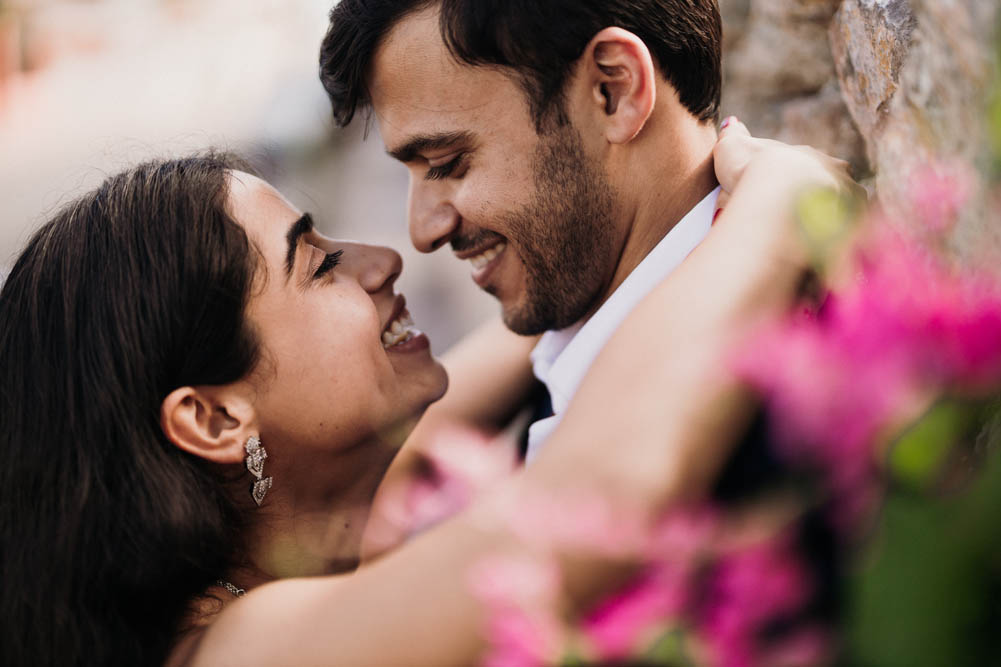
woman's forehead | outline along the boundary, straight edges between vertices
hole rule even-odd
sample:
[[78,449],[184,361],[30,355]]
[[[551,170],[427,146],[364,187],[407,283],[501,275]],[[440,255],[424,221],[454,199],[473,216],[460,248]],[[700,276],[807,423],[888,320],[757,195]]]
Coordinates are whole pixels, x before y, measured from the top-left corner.
[[285,197],[266,181],[245,172],[231,171],[228,178],[227,209],[236,222],[243,226],[247,233],[266,248],[283,239],[288,227],[302,215]]

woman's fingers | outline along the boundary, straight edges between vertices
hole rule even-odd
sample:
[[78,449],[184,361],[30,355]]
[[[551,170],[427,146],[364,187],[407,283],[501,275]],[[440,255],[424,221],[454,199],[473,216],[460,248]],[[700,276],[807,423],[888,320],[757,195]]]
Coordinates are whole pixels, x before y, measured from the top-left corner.
[[734,116],[730,116],[721,124],[720,137],[732,135],[742,135],[750,137],[751,136],[749,131],[745,124],[740,121],[738,117]]
[[736,116],[730,116],[722,124],[718,141],[713,150],[715,174],[724,194],[717,208],[722,208],[738,184],[749,164],[754,160],[776,161],[797,165],[796,172],[805,168],[806,172],[798,173],[776,172],[776,176],[803,180],[804,175],[823,173],[824,178],[814,178],[820,182],[835,187],[844,194],[866,199],[865,190],[851,178],[851,165],[846,161],[832,157],[809,146],[792,146],[775,140],[753,137],[746,126]]
[[714,149],[714,163],[717,178],[724,192],[731,192],[740,178],[747,165],[760,147],[751,136],[746,126],[734,115],[725,120],[721,128],[719,138]]
[[728,203],[730,198],[730,194],[724,190],[721,190],[716,203],[716,208],[713,219],[714,224]]
[[[737,181],[749,158],[746,154],[747,144],[737,137],[750,137],[749,129],[735,116],[730,116],[721,123],[718,143],[714,150],[714,157],[717,174],[717,180],[728,185]],[[713,223],[717,220],[729,201],[730,193],[726,186],[722,186],[717,200]],[[732,138],[724,144],[723,140],[728,137]]]

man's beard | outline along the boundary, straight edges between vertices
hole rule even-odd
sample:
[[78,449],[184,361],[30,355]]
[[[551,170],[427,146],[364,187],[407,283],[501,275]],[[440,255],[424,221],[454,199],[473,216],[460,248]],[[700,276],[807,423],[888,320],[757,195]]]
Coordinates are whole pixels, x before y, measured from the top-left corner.
[[518,249],[525,271],[525,292],[521,301],[503,309],[503,318],[507,327],[518,334],[529,335],[566,328],[584,317],[596,304],[614,269],[614,260],[610,255],[614,235],[612,219],[615,199],[612,188],[597,163],[586,156],[580,134],[570,126],[542,136],[534,158],[533,169],[536,192],[531,200],[522,210],[504,215],[501,227],[510,231],[510,239]]

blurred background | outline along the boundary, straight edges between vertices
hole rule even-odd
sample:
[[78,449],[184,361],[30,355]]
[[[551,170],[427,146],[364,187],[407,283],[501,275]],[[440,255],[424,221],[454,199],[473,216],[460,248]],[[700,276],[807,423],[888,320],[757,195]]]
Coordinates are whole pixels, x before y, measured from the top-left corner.
[[[324,233],[389,245],[402,252],[407,267],[400,282],[419,326],[429,333],[437,351],[445,350],[460,334],[497,310],[492,300],[479,293],[469,278],[467,266],[447,256],[421,256],[411,249],[405,226],[406,170],[386,157],[374,127],[366,140],[363,122],[344,130],[334,128],[318,75],[318,54],[332,0],[0,0],[0,279],[31,231],[74,194],[94,186],[107,174],[146,157],[177,154],[212,146],[239,151],[251,158],[267,178],[301,208],[313,212]],[[994,32],[1000,3],[990,0],[719,0],[724,22],[724,115],[738,114],[756,134],[814,146],[850,161],[875,192],[889,200],[914,169],[936,159],[985,160],[984,93],[994,81]],[[998,232],[973,226],[969,237],[973,245]]]
[[32,231],[74,195],[97,185],[108,174],[147,157],[179,154],[212,146],[238,151],[248,157],[296,206],[312,212],[325,234],[392,246],[403,254],[406,268],[399,283],[419,326],[428,332],[436,349],[442,351],[462,333],[497,310],[493,300],[482,295],[469,278],[467,264],[442,255],[419,255],[410,245],[405,222],[407,172],[386,156],[374,126],[366,140],[364,122],[342,131],[333,126],[328,103],[318,79],[318,49],[326,29],[330,0],[0,0],[0,276],[4,275]]

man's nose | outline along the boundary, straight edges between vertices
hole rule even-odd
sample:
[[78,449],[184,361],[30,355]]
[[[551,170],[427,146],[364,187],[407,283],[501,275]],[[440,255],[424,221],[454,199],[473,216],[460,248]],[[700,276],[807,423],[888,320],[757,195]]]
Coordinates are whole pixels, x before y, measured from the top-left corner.
[[442,194],[440,184],[428,184],[412,181],[409,196],[408,217],[409,229],[412,243],[417,250],[424,253],[433,252],[450,240],[458,230],[461,223],[461,216],[447,197]]

